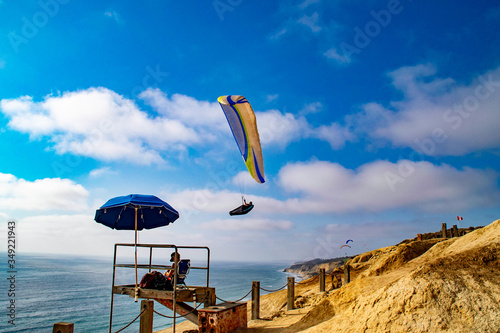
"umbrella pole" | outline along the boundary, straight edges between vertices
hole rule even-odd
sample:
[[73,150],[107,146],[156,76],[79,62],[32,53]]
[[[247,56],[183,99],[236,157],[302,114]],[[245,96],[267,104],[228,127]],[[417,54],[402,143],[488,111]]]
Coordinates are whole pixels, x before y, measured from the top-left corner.
[[138,209],[139,208],[135,207],[135,302],[138,302],[138,286],[137,288],[138,283],[137,264],[137,213]]

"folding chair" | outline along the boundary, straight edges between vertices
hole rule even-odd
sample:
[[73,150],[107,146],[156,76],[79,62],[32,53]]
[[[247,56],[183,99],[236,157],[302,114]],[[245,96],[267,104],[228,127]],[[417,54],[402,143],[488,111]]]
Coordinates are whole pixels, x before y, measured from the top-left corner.
[[185,279],[188,274],[190,270],[190,259],[181,259],[178,263],[177,268],[178,266],[177,275],[177,285],[184,285],[187,289],[187,285],[185,283]]

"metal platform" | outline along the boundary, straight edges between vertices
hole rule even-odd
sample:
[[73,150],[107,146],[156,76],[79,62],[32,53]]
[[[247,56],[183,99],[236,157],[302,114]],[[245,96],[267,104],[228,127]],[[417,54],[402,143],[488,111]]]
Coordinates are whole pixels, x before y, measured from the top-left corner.
[[[215,288],[209,287],[190,286],[186,288],[178,288],[175,292],[172,290],[162,290],[138,288],[138,297],[148,299],[161,299],[174,300],[174,296],[177,302],[203,302],[207,306],[215,305]],[[113,287],[113,293],[118,294],[129,295],[129,297],[134,298],[136,294],[135,291],[135,285],[118,285]]]
[[[210,251],[208,247],[192,246],[179,246],[167,244],[115,244],[113,268],[110,323],[109,332],[112,333],[113,315],[113,302],[115,294],[126,295],[136,300],[139,298],[148,299],[152,299],[174,311],[173,324],[175,333],[176,318],[178,315],[182,316],[198,325],[198,310],[196,310],[196,303],[204,303],[205,308],[215,304],[216,300],[215,288],[209,287]],[[163,290],[140,288],[137,284],[115,285],[116,268],[131,268],[146,269],[150,272],[154,269],[168,269],[172,266],[152,264],[153,249],[172,249],[177,253],[179,249],[201,250],[206,251],[206,266],[196,267],[191,266],[191,269],[195,269],[206,270],[206,286],[183,286],[177,284],[177,272],[174,273],[173,284],[173,290]],[[149,249],[149,264],[129,264],[117,263],[117,251],[119,247],[136,247]],[[195,307],[185,304],[193,301]]]

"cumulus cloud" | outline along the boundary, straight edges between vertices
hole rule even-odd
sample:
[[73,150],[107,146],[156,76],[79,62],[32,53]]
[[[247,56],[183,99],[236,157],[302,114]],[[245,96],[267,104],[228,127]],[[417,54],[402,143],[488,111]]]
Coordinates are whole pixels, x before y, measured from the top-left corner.
[[500,121],[500,114],[497,109],[500,102],[500,67],[477,76],[469,83],[458,83],[450,78],[436,78],[436,69],[430,65],[418,65],[410,67],[404,67],[389,73],[393,86],[404,94],[404,100],[391,103],[389,108],[376,103],[370,103],[364,106],[362,112],[351,118],[355,127],[361,132],[367,133],[372,138],[385,140],[398,147],[409,147],[425,155],[447,155],[458,156],[478,151],[490,150],[498,151],[500,147],[500,132],[497,125]]
[[273,145],[284,148],[291,142],[297,141],[310,135],[311,130],[311,126],[304,117],[297,117],[290,113],[282,113],[277,110],[271,110],[264,112],[256,112],[257,121],[261,143],[264,146],[269,146]]
[[338,150],[344,147],[347,141],[352,141],[355,139],[355,135],[347,128],[337,123],[332,123],[329,125],[324,125],[317,128],[313,131],[311,135],[316,138],[323,140],[329,143],[332,149]]
[[313,103],[306,104],[299,112],[299,114],[303,115],[319,113],[320,112],[323,110],[323,106],[321,102],[311,102]]
[[39,179],[34,181],[19,179],[10,174],[0,173],[0,209],[7,210],[41,211],[56,210],[81,211],[87,209],[88,206],[87,201],[89,194],[87,190],[82,186],[68,179],[52,178]]
[[[169,202],[179,211],[185,220],[193,220],[201,214],[212,213],[219,213],[228,214],[228,212],[242,204],[241,193],[226,190],[221,186],[217,185],[217,182],[211,180],[207,182],[203,188],[195,189],[189,189],[174,193],[166,193],[164,196],[169,198]],[[253,211],[251,215],[258,215],[270,213],[282,213],[287,211],[287,203],[276,199],[252,194],[246,197],[247,201],[252,201],[259,207],[257,211]]]
[[236,224],[234,219],[218,219],[213,221],[202,223],[200,226],[201,228],[214,230],[235,231],[260,231],[283,230],[288,230],[292,228],[293,224],[292,222],[285,220],[257,219],[249,219],[239,220]]
[[[166,158],[185,151],[189,148],[206,146],[233,136],[218,102],[199,101],[192,97],[179,94],[168,96],[159,89],[148,89],[137,96],[153,110],[146,111],[142,109],[133,101],[103,87],[98,87],[72,92],[66,92],[58,96],[47,95],[42,101],[37,102],[30,96],[0,100],[0,109],[9,120],[8,126],[12,129],[29,134],[32,139],[47,138],[51,148],[60,154],[68,153],[104,161],[126,161],[133,164],[146,165],[166,163]],[[328,142],[335,149],[343,147],[345,141],[352,139],[350,131],[336,123],[315,128],[308,122],[304,115],[296,115],[274,109],[256,112],[261,144],[266,147],[275,146],[281,148],[305,138],[314,138]],[[319,101],[305,106],[301,113],[317,113],[324,107]]]
[[183,150],[186,146],[203,141],[203,135],[190,128],[177,119],[171,119],[161,116],[150,117],[145,111],[140,110],[134,102],[108,89],[100,87],[73,92],[68,92],[60,96],[48,96],[41,102],[35,102],[31,97],[26,96],[15,99],[5,99],[0,102],[1,111],[10,118],[9,126],[21,132],[28,133],[33,137],[47,136],[58,153],[72,153],[76,155],[85,156],[107,161],[126,160],[132,163],[139,164],[163,163],[164,160],[158,151],[173,150]]
[[227,130],[227,125],[225,117],[218,102],[199,101],[192,97],[180,94],[174,94],[170,97],[159,89],[148,88],[138,96],[154,107],[154,109],[160,114],[170,119],[175,119],[187,125],[200,129],[213,130],[214,128],[218,130]]
[[[339,164],[325,161],[313,161],[287,164],[279,172],[277,183],[286,194],[284,200],[255,195],[250,198],[258,206],[258,211],[252,214],[292,214],[368,212],[377,212],[408,208],[415,210],[435,213],[465,210],[472,207],[485,207],[495,205],[500,198],[500,191],[497,185],[499,176],[497,172],[470,168],[458,169],[445,164],[437,166],[427,162],[415,162],[408,160],[401,160],[396,163],[385,161],[377,161],[363,165],[355,170],[348,169]],[[203,189],[191,189],[167,195],[174,206],[179,208],[187,219],[202,213],[226,213],[240,204],[240,193],[224,190],[226,185],[210,179]]]
[[498,176],[495,172],[466,168],[460,170],[447,165],[436,166],[427,162],[414,162],[407,160],[402,160],[397,163],[385,161],[377,161],[363,165],[355,170],[347,169],[336,163],[313,161],[306,163],[290,163],[281,169],[279,175],[279,185],[290,194],[299,194],[296,198],[289,199],[285,202],[286,208],[301,212],[315,212],[319,213],[360,211],[378,211],[402,208],[412,208],[433,212],[492,205],[500,198],[500,192],[497,186]]

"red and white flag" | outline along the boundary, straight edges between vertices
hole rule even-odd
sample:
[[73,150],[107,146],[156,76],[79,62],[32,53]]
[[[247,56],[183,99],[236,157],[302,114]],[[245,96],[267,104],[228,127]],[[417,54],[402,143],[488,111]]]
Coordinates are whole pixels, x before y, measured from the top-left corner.
[[463,220],[463,217],[459,216],[457,216],[457,219],[458,221]]

